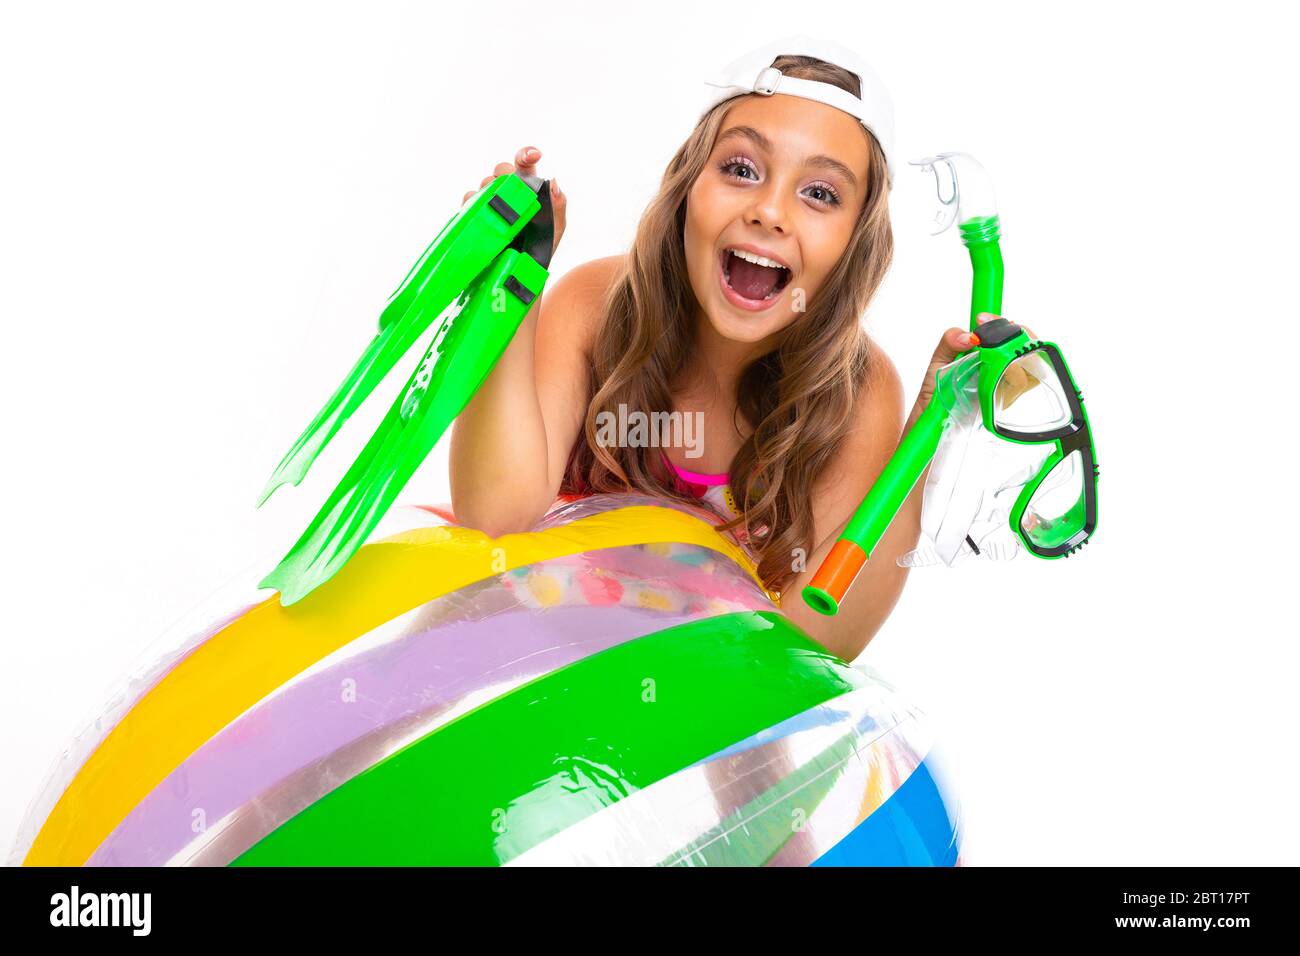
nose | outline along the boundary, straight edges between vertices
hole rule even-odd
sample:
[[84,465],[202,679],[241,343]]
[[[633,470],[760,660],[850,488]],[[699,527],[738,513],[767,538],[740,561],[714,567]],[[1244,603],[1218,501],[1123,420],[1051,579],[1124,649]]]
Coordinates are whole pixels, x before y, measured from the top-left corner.
[[751,201],[746,211],[747,224],[785,234],[788,229],[788,213],[784,199],[786,190],[783,184],[774,176],[762,188],[751,191]]

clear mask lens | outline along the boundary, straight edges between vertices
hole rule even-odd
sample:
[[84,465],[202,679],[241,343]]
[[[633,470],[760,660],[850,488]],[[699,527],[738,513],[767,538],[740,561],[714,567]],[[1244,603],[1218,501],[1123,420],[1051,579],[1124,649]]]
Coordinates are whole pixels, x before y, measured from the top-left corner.
[[994,425],[1001,431],[1029,434],[1058,432],[1071,426],[1072,417],[1064,386],[1048,357],[1041,351],[1035,351],[1019,357],[1007,366],[997,384],[993,397]]
[[1085,478],[1081,453],[1076,450],[1059,462],[1039,485],[1024,511],[1021,521],[1021,529],[1035,546],[1046,549],[1058,548],[1068,542],[1083,529],[1085,521]]

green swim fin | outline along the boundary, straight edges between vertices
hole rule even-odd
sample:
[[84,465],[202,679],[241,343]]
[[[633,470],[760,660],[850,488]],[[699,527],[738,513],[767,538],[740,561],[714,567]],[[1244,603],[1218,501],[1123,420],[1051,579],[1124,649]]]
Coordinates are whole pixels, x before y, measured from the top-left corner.
[[323,448],[423,333],[521,231],[541,207],[536,191],[513,173],[495,180],[449,220],[397,288],[380,316],[378,332],[340,386],[280,462],[257,501],[258,508],[283,484],[299,484]]
[[358,550],[455,417],[463,410],[499,359],[546,282],[553,238],[553,223],[548,182],[512,174],[499,178],[447,224],[393,295],[380,320],[381,331],[347,379],[277,469],[262,500],[281,483],[300,480],[317,454],[405,350],[435,318],[441,318],[431,345],[367,445],[297,543],[259,586],[279,589],[283,607],[295,603],[335,575]]

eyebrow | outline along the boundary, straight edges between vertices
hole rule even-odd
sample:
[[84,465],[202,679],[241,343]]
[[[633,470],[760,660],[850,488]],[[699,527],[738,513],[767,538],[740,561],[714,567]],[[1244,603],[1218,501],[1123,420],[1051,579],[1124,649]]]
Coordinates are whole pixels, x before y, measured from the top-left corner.
[[[824,155],[816,155],[805,160],[804,165],[835,171],[844,177],[853,188],[858,188],[857,178],[847,165],[831,157]],[[750,126],[736,126],[728,129],[719,138],[719,143],[727,139],[741,137],[748,139],[767,152],[773,152],[773,144],[762,132]]]

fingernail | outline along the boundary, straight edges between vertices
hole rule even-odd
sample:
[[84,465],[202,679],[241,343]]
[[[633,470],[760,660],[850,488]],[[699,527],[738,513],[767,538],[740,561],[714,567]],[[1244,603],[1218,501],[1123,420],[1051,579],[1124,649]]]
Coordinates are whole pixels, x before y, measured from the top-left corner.
[[534,159],[540,155],[538,150],[531,148],[526,151],[526,157],[530,159]]
[[552,179],[550,182],[550,191],[553,196],[561,196],[562,192],[556,179]]

